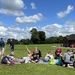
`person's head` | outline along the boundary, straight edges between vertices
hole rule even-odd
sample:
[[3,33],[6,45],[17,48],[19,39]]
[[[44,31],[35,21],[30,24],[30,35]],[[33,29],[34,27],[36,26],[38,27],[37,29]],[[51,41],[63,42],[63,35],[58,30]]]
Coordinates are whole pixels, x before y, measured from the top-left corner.
[[31,51],[34,53],[32,54],[36,54],[36,50]]
[[0,39],[3,40],[3,38]]
[[67,52],[70,52],[70,50],[67,50]]
[[49,50],[48,54],[52,54]]
[[69,50],[67,50],[67,52],[69,55],[71,51]]
[[11,56],[15,56],[13,54],[9,54]]

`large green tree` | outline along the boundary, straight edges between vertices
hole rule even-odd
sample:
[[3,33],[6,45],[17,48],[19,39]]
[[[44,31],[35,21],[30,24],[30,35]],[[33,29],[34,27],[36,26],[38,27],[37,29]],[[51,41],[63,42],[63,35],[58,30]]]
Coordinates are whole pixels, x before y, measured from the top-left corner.
[[40,43],[45,43],[45,37],[46,39],[45,32],[43,31],[38,31],[39,38],[40,42],[39,40]]
[[31,43],[29,39],[22,39],[18,42],[20,42],[20,44],[30,44]]
[[35,44],[37,44],[39,40],[39,38],[38,33],[36,28],[34,28],[30,31],[31,33],[31,42]]
[[43,31],[38,31],[36,30],[38,29],[34,28],[30,31],[31,33],[31,39],[32,43],[37,44],[45,43],[45,37],[46,39],[45,32]]

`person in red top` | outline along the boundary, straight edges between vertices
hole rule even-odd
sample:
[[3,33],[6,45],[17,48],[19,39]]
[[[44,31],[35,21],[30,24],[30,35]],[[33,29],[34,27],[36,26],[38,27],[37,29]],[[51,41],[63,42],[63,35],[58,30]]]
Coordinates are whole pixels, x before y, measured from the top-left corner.
[[60,58],[60,57],[62,54],[62,50],[59,46],[59,48],[57,48],[55,52],[55,56],[56,58]]

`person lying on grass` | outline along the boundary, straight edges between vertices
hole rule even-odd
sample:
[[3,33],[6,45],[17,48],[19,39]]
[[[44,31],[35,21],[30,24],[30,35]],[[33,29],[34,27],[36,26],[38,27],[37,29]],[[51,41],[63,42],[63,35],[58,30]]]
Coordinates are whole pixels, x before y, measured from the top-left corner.
[[25,61],[22,59],[16,58],[15,59],[12,55],[8,54],[1,59],[1,64],[5,64],[9,65],[16,64],[20,64]]

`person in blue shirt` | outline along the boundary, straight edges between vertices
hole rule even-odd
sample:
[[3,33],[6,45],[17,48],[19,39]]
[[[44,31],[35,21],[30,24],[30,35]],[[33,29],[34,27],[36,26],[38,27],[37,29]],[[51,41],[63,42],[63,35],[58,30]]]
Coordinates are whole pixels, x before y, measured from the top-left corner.
[[4,53],[4,50],[5,44],[3,40],[3,38],[1,38],[0,41],[0,57],[2,57]]

